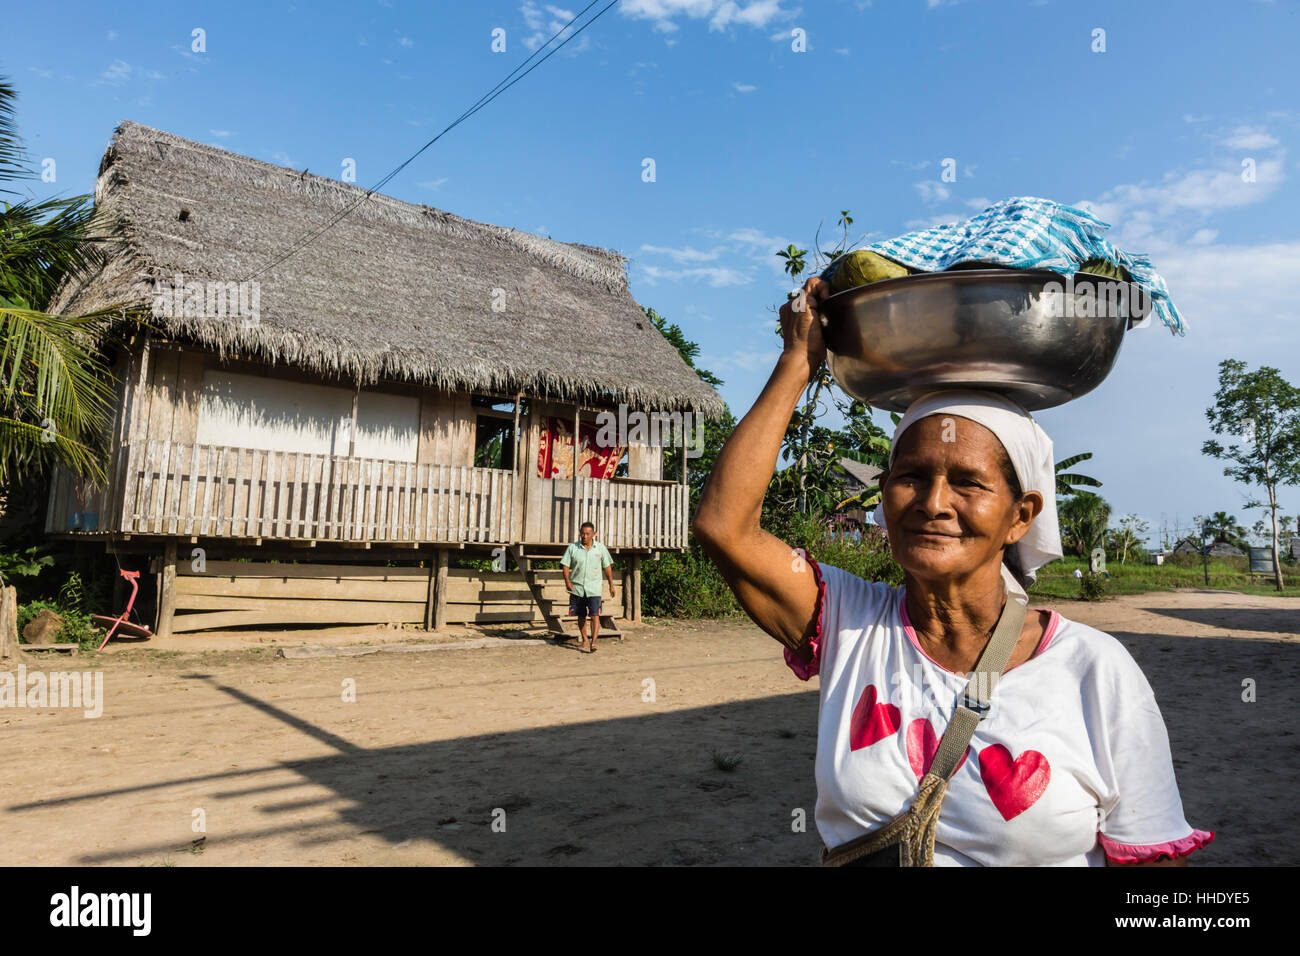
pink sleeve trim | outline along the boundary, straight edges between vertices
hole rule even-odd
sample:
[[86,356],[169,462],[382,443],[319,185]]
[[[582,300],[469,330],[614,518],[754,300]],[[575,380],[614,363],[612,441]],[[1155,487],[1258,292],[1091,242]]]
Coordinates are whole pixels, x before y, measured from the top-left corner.
[[1046,650],[1051,641],[1055,636],[1060,623],[1060,616],[1058,612],[1054,610],[1043,608],[1042,607],[1034,610],[1049,610],[1049,621],[1045,630],[1044,636],[1037,651],[1034,656],[1041,654]]
[[1216,833],[1193,829],[1190,835],[1181,839],[1164,843],[1136,845],[1119,843],[1109,839],[1103,834],[1099,834],[1099,840],[1108,861],[1120,863],[1140,863],[1151,862],[1167,857],[1172,859],[1185,856],[1213,841]]
[[809,639],[812,655],[811,661],[806,664],[799,659],[789,647],[784,649],[785,662],[799,679],[806,681],[819,673],[820,661],[820,647],[822,639],[822,629],[825,607],[825,583],[817,562],[809,557],[805,556],[806,561],[813,571],[818,587],[818,594],[814,611],[817,622],[815,632]]

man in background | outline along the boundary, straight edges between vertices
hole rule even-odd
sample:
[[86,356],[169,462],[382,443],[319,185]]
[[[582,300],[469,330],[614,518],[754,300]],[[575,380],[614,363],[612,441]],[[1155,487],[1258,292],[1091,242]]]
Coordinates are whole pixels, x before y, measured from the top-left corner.
[[570,613],[578,618],[580,642],[579,650],[585,652],[589,649],[585,623],[591,618],[590,652],[596,652],[602,597],[602,572],[608,580],[611,600],[615,599],[615,588],[612,569],[612,558],[603,544],[595,540],[595,526],[590,521],[581,523],[580,540],[570,544],[561,560],[566,588],[570,595]]

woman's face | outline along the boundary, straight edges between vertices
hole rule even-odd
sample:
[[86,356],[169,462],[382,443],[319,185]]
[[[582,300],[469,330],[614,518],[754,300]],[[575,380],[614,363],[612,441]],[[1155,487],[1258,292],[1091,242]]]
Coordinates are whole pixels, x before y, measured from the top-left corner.
[[963,579],[986,567],[1000,564],[1003,548],[1020,540],[1044,504],[1039,492],[1027,492],[1018,501],[1002,467],[1006,453],[997,437],[983,425],[955,415],[932,415],[915,422],[897,440],[894,462],[882,489],[882,502],[893,556],[905,570],[922,579]]

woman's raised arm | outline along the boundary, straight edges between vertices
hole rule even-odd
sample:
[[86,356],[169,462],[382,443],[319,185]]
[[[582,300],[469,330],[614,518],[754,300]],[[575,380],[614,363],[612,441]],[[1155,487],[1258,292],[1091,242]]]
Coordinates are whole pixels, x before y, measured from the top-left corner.
[[710,474],[691,528],[752,620],[807,662],[812,655],[807,638],[813,633],[817,586],[810,568],[790,546],[760,527],[762,501],[774,471],[784,435],[805,387],[824,360],[825,350],[817,304],[831,293],[828,284],[816,277],[805,282],[803,297],[808,308],[795,313],[792,301],[779,310],[785,347],[762,393],[724,445]]

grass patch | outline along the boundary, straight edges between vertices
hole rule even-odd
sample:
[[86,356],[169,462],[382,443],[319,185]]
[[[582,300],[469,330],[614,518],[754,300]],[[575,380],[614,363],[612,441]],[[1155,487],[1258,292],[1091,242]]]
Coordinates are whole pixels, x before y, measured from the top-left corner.
[[[1178,555],[1167,558],[1165,565],[1107,563],[1110,579],[1103,578],[1105,593],[1109,595],[1136,594],[1186,588],[1207,588],[1200,557],[1196,555]],[[1249,574],[1247,558],[1224,557],[1210,559],[1208,588],[1234,591],[1259,596],[1283,596],[1300,597],[1300,569],[1283,565],[1284,589],[1280,594],[1273,585],[1271,576]],[[1088,560],[1076,557],[1067,557],[1042,567],[1029,593],[1034,596],[1071,600],[1081,600],[1081,584],[1073,575],[1076,568],[1088,575]]]

